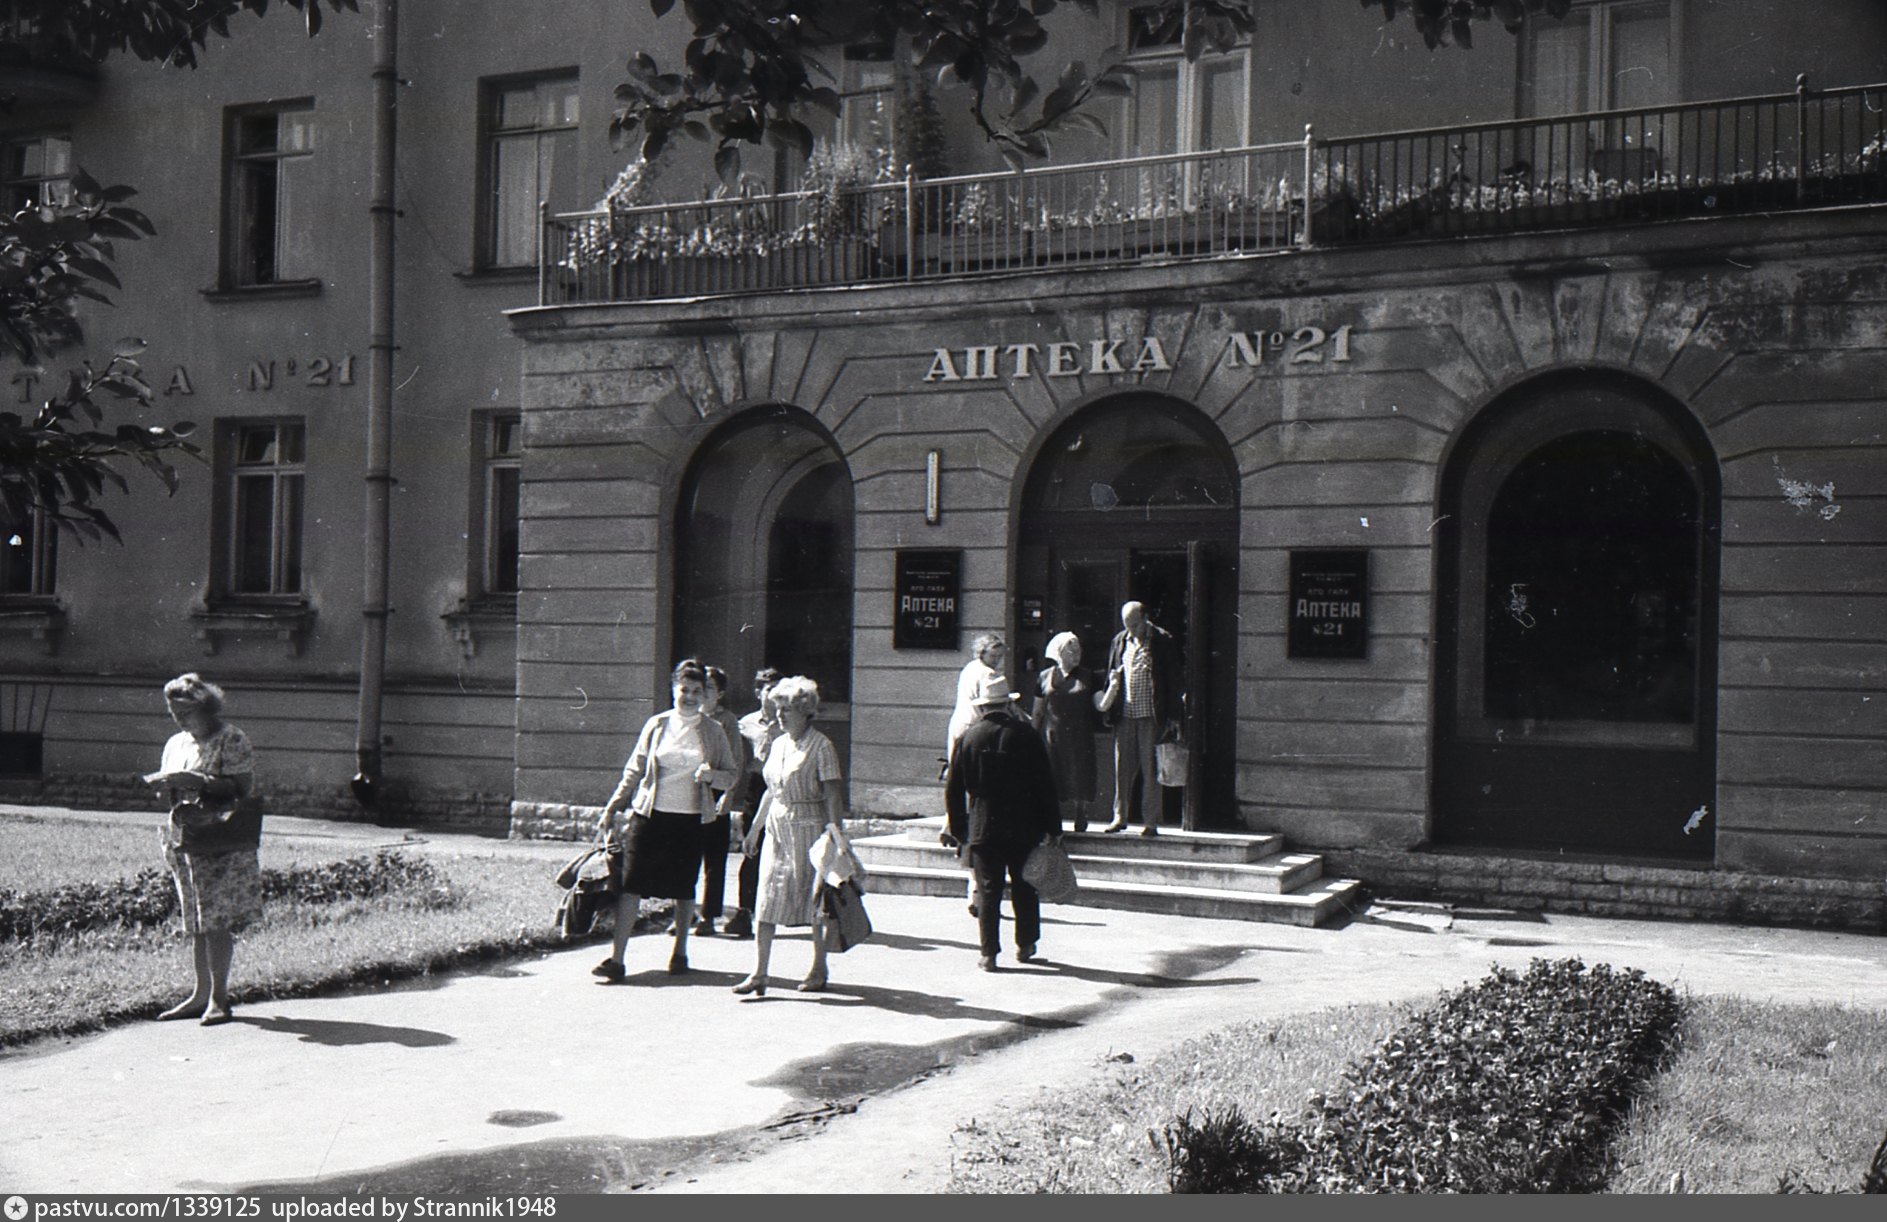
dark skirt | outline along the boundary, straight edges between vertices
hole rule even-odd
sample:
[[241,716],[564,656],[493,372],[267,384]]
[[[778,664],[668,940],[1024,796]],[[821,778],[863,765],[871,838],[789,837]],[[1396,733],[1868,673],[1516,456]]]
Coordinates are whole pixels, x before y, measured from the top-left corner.
[[626,822],[623,891],[643,897],[679,900],[692,899],[701,862],[701,823],[698,815],[657,811],[648,817],[632,816]]

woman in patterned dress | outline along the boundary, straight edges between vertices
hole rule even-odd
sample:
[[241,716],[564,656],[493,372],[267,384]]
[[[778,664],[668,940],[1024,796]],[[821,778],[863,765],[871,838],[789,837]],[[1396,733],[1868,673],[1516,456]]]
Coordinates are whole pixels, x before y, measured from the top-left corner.
[[777,926],[812,927],[812,965],[797,990],[817,993],[826,987],[828,975],[824,933],[825,918],[812,897],[818,877],[808,853],[822,833],[830,831],[840,852],[850,852],[843,831],[842,775],[838,754],[828,737],[811,727],[820,705],[817,685],[808,678],[796,676],[781,680],[768,694],[777,705],[782,731],[770,744],[764,768],[767,790],[747,836],[748,851],[765,828],[760,868],[760,892],[755,911],[756,963],[753,973],[732,990],[737,994],[765,995],[773,937]]
[[241,729],[220,719],[224,693],[192,672],[167,682],[164,691],[168,709],[179,730],[164,746],[159,771],[144,778],[164,793],[172,808],[164,833],[164,856],[176,882],[184,929],[192,938],[195,985],[189,998],[156,1016],[162,1021],[198,1018],[204,1027],[230,1022],[229,977],[235,934],[260,918],[262,905],[258,853],[261,813],[245,802],[253,786],[253,748]]

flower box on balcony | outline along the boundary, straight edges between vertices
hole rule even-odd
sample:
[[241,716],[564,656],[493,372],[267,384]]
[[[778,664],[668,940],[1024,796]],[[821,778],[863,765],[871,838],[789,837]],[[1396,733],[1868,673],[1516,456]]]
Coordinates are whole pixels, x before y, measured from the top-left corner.
[[614,263],[610,270],[611,293],[619,299],[642,299],[853,284],[875,279],[879,271],[878,246],[862,238],[843,238],[825,243],[790,243],[770,250],[636,256]]

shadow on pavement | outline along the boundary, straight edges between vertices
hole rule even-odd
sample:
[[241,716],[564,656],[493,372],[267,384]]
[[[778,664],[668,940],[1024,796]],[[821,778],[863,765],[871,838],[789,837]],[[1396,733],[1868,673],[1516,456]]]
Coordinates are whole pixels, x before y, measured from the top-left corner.
[[264,1030],[298,1036],[301,1042],[336,1047],[384,1043],[414,1048],[446,1046],[456,1042],[455,1037],[439,1032],[418,1028],[389,1026],[372,1023],[306,1019],[278,1016],[255,1018],[238,1014],[232,1021]]

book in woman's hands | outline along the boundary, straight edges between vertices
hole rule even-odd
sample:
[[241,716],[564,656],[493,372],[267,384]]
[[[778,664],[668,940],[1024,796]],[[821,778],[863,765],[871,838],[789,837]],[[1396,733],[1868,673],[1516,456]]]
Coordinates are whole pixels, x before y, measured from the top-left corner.
[[211,778],[205,773],[189,770],[159,771],[143,775],[142,779],[144,783],[155,786],[159,785],[182,789],[200,788]]

